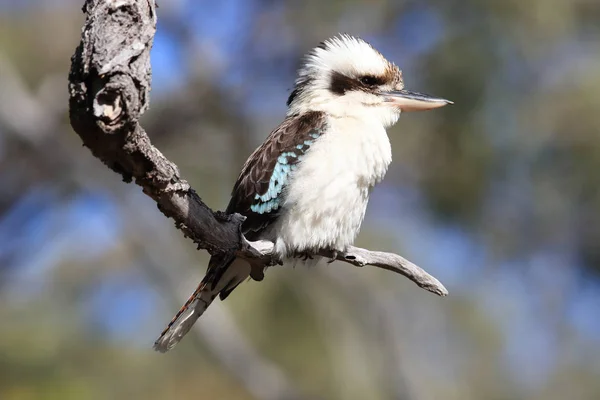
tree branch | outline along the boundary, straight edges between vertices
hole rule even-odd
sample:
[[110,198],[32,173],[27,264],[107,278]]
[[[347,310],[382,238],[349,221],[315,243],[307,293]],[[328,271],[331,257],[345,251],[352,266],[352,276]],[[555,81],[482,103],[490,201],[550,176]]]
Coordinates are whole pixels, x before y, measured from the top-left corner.
[[[80,44],[73,55],[69,79],[69,100],[70,121],[73,128],[93,154],[121,176],[125,182],[134,181],[154,200],[163,214],[173,219],[177,227],[201,249],[205,249],[212,254],[230,252],[255,264],[269,265],[273,264],[272,243],[246,241],[240,231],[244,217],[238,214],[230,215],[212,211],[181,176],[176,165],[164,157],[162,153],[152,145],[146,133],[137,121],[148,108],[151,83],[150,53],[156,28],[155,0],[87,0],[84,6],[86,17]],[[446,295],[447,291],[439,281],[409,261],[397,255],[352,247],[343,253],[323,252],[321,255],[359,266],[370,265],[402,274],[423,288],[439,295]]]

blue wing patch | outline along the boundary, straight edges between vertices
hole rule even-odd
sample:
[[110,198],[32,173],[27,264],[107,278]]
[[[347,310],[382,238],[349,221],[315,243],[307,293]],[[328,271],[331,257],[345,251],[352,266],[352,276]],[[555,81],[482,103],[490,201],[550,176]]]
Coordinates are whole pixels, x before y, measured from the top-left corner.
[[311,139],[305,140],[301,143],[296,145],[293,150],[283,152],[278,157],[269,181],[268,189],[263,195],[256,194],[253,203],[250,207],[251,211],[260,214],[265,214],[276,210],[280,207],[282,200],[280,196],[289,180],[294,170],[296,170],[305,153],[320,135],[321,130],[314,129],[308,135]]
[[286,189],[307,152],[317,140],[327,132],[327,118],[323,112],[313,111],[287,117],[252,154],[245,163],[232,191],[232,197],[226,210],[227,213],[240,213],[246,217],[241,230],[249,240],[256,240],[264,229],[276,220],[285,201]]

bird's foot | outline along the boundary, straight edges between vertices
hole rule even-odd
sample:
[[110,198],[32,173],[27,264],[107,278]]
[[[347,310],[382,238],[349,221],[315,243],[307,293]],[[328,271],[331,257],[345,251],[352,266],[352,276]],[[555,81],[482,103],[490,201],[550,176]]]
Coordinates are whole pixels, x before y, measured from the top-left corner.
[[299,252],[295,252],[294,254],[294,258],[297,258],[301,260],[302,261],[312,260],[314,255],[314,253],[313,252],[305,251],[301,251]]
[[338,250],[333,249],[332,251],[331,249],[331,257],[327,262],[327,264],[330,264],[336,261],[338,254]]
[[270,266],[283,265],[283,259],[278,255],[273,254],[271,257],[269,264],[266,265],[270,267]]
[[264,266],[254,265],[252,265],[251,268],[250,276],[253,280],[258,281],[262,281],[264,278]]

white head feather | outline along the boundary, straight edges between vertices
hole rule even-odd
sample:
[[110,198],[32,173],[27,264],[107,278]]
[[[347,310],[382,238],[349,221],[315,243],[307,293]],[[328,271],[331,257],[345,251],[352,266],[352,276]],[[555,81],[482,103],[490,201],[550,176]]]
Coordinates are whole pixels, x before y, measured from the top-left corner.
[[[395,124],[400,114],[400,109],[387,101],[376,92],[388,90],[403,90],[402,73],[398,67],[389,61],[379,52],[364,40],[346,34],[342,34],[326,40],[306,55],[303,65],[299,70],[295,88],[288,101],[289,108],[288,115],[312,111],[323,111],[335,117],[376,118],[385,127]],[[366,85],[360,81],[366,77],[374,78],[375,85]]]

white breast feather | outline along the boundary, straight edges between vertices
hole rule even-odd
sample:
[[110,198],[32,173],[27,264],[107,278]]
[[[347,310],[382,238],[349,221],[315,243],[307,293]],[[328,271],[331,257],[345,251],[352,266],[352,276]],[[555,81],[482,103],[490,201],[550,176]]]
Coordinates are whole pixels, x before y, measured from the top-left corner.
[[382,180],[391,161],[391,147],[385,130],[379,121],[373,119],[369,121],[347,118],[328,118],[328,131],[320,137],[307,153],[290,181],[282,213],[268,234],[269,239],[275,241],[277,252],[284,257],[294,252],[313,251],[325,248],[330,249],[343,250],[354,241],[364,217],[370,191],[375,184]]

